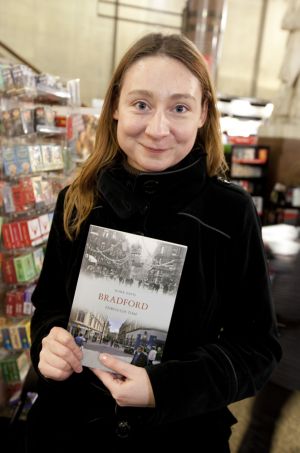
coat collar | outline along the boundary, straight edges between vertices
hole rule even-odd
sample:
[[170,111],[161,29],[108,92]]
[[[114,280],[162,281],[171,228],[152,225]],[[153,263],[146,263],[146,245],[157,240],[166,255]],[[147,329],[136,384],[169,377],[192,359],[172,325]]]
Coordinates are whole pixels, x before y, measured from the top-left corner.
[[98,190],[101,198],[104,198],[116,214],[121,218],[126,219],[136,213],[143,214],[146,204],[155,200],[159,204],[171,203],[176,205],[178,200],[187,200],[203,187],[206,177],[206,162],[205,158],[206,154],[202,150],[194,149],[190,154],[177,165],[162,172],[143,172],[135,173],[128,171],[120,158],[116,159],[113,164],[103,169],[100,174],[98,180]]

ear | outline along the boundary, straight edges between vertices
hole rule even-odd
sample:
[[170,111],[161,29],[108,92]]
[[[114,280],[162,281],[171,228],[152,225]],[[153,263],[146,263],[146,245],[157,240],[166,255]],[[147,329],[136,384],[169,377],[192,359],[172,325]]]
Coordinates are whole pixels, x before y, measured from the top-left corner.
[[118,120],[119,118],[119,114],[118,107],[113,113],[113,119]]
[[199,120],[199,128],[201,128],[204,124],[206,120],[207,116],[208,107],[207,105],[207,101],[205,101],[202,106],[201,109],[201,114]]

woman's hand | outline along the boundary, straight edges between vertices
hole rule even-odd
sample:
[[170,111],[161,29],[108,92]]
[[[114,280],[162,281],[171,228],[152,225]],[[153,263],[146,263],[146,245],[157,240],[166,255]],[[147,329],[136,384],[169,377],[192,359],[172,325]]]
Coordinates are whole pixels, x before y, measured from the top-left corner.
[[73,337],[68,331],[60,327],[53,327],[48,335],[42,341],[42,348],[40,354],[40,360],[38,366],[39,370],[44,377],[59,381],[67,379],[73,372],[80,373],[82,369],[81,361],[82,357],[82,352],[78,346],[77,346]]
[[101,369],[91,369],[109,390],[119,406],[150,407],[155,407],[155,400],[150,380],[145,369],[125,362],[106,354],[101,354],[100,359],[101,363],[113,371],[112,372],[100,370]]

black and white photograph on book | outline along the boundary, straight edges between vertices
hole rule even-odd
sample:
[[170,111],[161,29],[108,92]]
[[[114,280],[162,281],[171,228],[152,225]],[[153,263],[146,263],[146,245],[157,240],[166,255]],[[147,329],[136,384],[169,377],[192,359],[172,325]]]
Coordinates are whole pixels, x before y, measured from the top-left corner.
[[85,341],[81,344],[83,352],[82,365],[101,369],[101,363],[98,359],[100,353],[112,354],[131,363],[137,350],[142,350],[147,357],[151,350],[155,350],[157,364],[162,356],[186,253],[186,246],[96,226],[91,224],[84,253],[71,312],[68,329],[74,337],[83,336]]

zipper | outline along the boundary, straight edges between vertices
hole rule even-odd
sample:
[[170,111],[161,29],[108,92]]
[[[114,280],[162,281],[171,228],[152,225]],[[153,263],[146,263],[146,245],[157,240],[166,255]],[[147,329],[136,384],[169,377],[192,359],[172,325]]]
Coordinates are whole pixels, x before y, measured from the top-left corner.
[[191,214],[184,212],[179,212],[176,214],[186,216],[195,220],[202,225],[207,228],[216,232],[220,234],[228,239],[231,239],[231,236],[224,232],[206,223],[197,217]]

